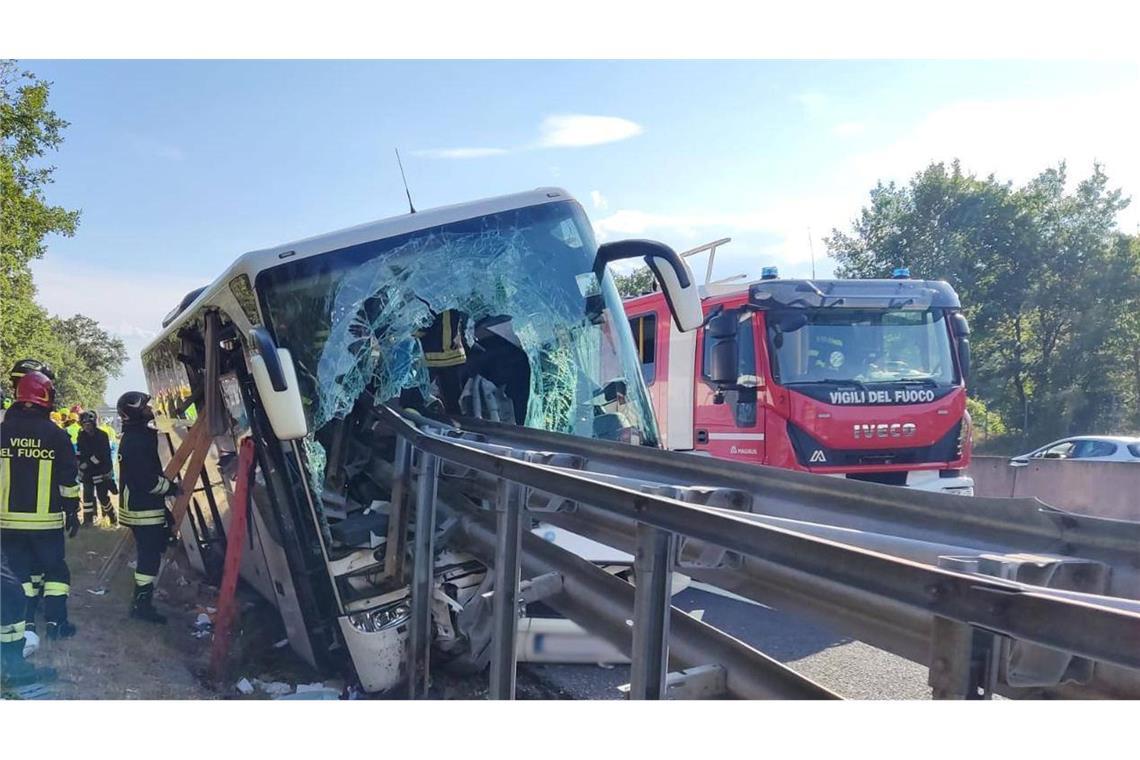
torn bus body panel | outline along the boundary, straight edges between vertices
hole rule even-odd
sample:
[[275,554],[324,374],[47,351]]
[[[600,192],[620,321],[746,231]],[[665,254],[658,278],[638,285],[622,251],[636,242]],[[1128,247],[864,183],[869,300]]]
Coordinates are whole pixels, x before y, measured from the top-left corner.
[[[417,457],[400,457],[395,434],[377,432],[378,414],[386,403],[423,411],[438,410],[590,438],[657,446],[658,434],[629,327],[613,279],[596,262],[598,251],[589,222],[579,204],[561,190],[544,189],[389,219],[246,255],[170,317],[160,338],[143,352],[148,382],[166,417],[187,419],[189,395],[204,399],[202,383],[221,383],[228,429],[217,449],[231,451],[245,435],[257,441],[259,468],[253,496],[255,540],[248,550],[263,556],[242,566],[285,617],[293,650],[314,664],[338,663],[354,671],[368,691],[389,691],[404,682],[409,648],[414,501],[421,473]],[[486,566],[450,548],[456,523],[448,506],[486,508],[492,499],[481,482],[444,469],[438,483],[431,590],[435,655],[461,669],[482,668],[487,651],[483,625]],[[299,440],[276,439],[275,413],[261,396],[291,392],[305,419],[283,429],[306,431]],[[218,315],[226,333],[209,340],[196,325],[203,315]],[[215,355],[216,377],[209,379],[205,359]],[[208,545],[214,536],[203,532],[193,540]],[[181,350],[190,338],[200,350]]]

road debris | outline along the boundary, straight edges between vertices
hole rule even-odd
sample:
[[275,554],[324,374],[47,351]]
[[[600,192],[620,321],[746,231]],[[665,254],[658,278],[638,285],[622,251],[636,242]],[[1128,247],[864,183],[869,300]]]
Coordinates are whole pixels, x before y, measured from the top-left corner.
[[97,588],[91,588],[87,589],[87,593],[97,596],[102,596],[107,593],[107,589],[104,587],[99,587]]
[[243,695],[250,695],[256,690],[247,678],[243,677],[235,684],[235,688]]
[[273,646],[273,648],[278,649],[283,648],[288,645],[289,642],[288,637],[277,642]]

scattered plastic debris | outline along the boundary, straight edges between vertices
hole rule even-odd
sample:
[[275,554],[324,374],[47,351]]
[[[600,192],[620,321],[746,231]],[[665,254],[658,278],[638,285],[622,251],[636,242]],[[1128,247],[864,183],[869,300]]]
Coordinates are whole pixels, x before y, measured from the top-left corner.
[[208,614],[204,613],[199,613],[196,619],[194,624],[199,628],[212,625],[212,621]]
[[99,588],[87,589],[87,593],[97,596],[101,596],[107,594],[107,589],[104,587],[97,587]]
[[207,614],[211,615],[215,614],[218,610],[214,607],[208,606],[205,608]]
[[282,648],[288,645],[290,639],[286,638],[276,642],[273,646],[273,648],[278,649]]
[[259,689],[269,695],[276,697],[293,693],[293,687],[286,683],[277,681],[269,682],[265,682],[258,679],[254,679],[253,684]]
[[235,688],[243,695],[249,695],[253,693],[255,689],[248,679],[243,677],[235,684]]
[[25,631],[25,643],[23,651],[23,656],[26,658],[33,654],[39,649],[40,643],[38,635],[33,631]]

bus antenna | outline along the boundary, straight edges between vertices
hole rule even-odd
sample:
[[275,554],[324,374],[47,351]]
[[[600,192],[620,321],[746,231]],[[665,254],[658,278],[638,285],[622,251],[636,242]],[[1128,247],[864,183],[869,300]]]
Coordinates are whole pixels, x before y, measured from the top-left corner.
[[814,249],[810,227],[808,227],[808,231],[809,249],[811,257],[811,263],[812,279],[814,280],[816,276],[815,266]]
[[406,179],[398,148],[395,148],[395,152],[401,175],[407,197],[411,214],[415,214],[416,210],[414,207]]

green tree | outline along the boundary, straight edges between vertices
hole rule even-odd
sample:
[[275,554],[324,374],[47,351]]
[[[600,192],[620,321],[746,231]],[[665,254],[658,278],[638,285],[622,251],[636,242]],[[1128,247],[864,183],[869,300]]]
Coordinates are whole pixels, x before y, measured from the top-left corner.
[[903,186],[878,184],[850,233],[837,230],[826,240],[829,253],[839,261],[838,274],[847,277],[885,277],[894,266],[909,265],[916,276],[949,281],[959,293],[972,326],[975,363],[970,392],[1026,437],[1044,438],[1078,432],[1115,431],[1134,423],[1138,410],[1130,358],[1139,350],[1133,318],[1140,304],[1140,281],[1135,240],[1116,232],[1116,216],[1129,202],[1113,188],[1100,165],[1068,192],[1065,164],[1046,170],[1022,187],[965,173],[957,163],[932,164]]
[[656,280],[648,267],[641,266],[625,274],[613,273],[614,281],[619,293],[624,298],[630,298],[650,292],[656,289]]
[[88,407],[100,403],[109,376],[117,376],[127,356],[122,342],[102,330],[95,321],[78,314],[66,320],[53,318],[35,300],[36,290],[29,264],[45,254],[48,235],[74,235],[80,212],[49,204],[44,191],[52,183],[55,167],[43,162],[48,151],[58,149],[67,123],[48,107],[50,84],[20,70],[14,61],[0,61],[0,271],[0,370],[4,371],[19,359],[33,357],[52,365],[57,375],[57,398],[62,406],[80,403]]
[[68,124],[48,108],[49,84],[19,70],[13,61],[2,61],[0,65],[0,270],[0,301],[3,305],[3,317],[0,321],[0,366],[9,366],[13,360],[43,352],[50,335],[46,312],[34,303],[35,289],[29,264],[45,254],[44,238],[50,234],[73,235],[80,213],[48,204],[43,189],[51,183],[55,167],[39,163],[47,151],[57,148],[62,140],[61,132]]

